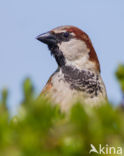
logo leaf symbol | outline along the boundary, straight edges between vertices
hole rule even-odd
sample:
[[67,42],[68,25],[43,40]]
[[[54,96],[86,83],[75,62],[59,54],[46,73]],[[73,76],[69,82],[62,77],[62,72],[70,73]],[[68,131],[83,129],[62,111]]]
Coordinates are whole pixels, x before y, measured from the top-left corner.
[[92,152],[98,153],[98,152],[93,144],[90,144],[91,147],[91,151],[90,149],[89,154]]

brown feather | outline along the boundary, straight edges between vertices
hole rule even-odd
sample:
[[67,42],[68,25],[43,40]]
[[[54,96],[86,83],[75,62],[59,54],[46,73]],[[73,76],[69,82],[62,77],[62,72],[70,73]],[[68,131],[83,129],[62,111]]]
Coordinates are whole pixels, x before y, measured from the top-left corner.
[[77,39],[83,40],[86,44],[87,46],[90,50],[89,56],[90,58],[89,59],[94,62],[95,62],[97,70],[100,72],[100,66],[98,58],[94,48],[93,47],[92,43],[87,34],[78,28],[77,28],[73,26],[70,27],[68,27],[64,29],[75,34]]
[[52,77],[52,75],[47,82],[40,95],[46,95],[52,87],[53,86],[51,81]]

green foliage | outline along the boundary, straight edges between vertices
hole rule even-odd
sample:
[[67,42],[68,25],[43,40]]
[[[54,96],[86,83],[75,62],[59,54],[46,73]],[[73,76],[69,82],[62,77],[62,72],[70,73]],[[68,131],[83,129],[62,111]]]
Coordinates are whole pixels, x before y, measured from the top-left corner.
[[[19,110],[18,114],[12,118],[10,118],[7,108],[7,97],[8,93],[6,89],[3,90],[1,94],[0,107],[0,156],[85,156],[89,155],[90,148],[91,150],[90,144],[93,144],[97,149],[99,144],[112,146],[117,147],[119,146],[124,147],[124,124],[123,120],[124,118],[124,114],[123,110],[119,108],[115,108],[112,104],[106,104],[100,107],[94,108],[87,106],[83,106],[79,103],[76,103],[68,113],[62,113],[58,106],[51,106],[50,102],[45,99],[35,100],[34,97],[35,97],[34,88],[30,80],[31,79],[26,79],[23,85],[24,98]],[[123,76],[122,72],[124,68],[119,68],[116,74],[120,82],[122,82]],[[99,154],[92,153],[90,156]],[[119,83],[122,85],[124,83]]]
[[124,91],[124,65],[120,64],[118,67],[117,71],[116,72],[116,76],[120,84],[122,91],[123,93]]

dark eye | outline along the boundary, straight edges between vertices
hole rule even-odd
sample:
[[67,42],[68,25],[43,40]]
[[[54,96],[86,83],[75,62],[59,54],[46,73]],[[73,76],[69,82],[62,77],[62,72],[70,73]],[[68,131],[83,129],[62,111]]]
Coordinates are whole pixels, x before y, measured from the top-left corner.
[[67,37],[65,38],[69,37],[69,32],[65,32],[64,35],[64,37]]

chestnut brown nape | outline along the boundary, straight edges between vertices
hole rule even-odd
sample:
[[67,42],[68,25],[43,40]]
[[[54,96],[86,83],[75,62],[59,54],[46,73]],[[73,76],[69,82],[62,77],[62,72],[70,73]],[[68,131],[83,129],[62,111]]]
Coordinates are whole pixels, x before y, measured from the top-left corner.
[[72,26],[68,28],[65,28],[67,31],[72,32],[74,33],[77,39],[83,40],[86,44],[87,46],[90,50],[89,57],[90,55],[89,59],[94,62],[95,62],[96,66],[96,68],[100,73],[100,64],[96,53],[91,41],[87,34],[78,28],[73,26]]

